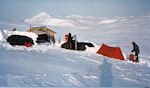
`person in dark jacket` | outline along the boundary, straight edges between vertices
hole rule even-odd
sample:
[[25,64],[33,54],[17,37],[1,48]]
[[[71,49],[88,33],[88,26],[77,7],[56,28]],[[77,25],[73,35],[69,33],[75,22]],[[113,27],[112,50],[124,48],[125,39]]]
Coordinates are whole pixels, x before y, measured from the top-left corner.
[[69,49],[71,49],[73,44],[73,40],[74,36],[72,37],[71,33],[67,34],[69,35],[67,43],[69,44]]
[[135,52],[135,56],[136,62],[139,62],[138,53],[139,55],[139,46],[134,42],[132,42],[133,48],[134,49],[130,52]]
[[67,40],[69,48],[70,50],[72,47],[72,38],[71,33],[69,33],[68,42]]
[[72,43],[70,42],[72,42],[72,38],[71,33],[69,33],[68,42]]

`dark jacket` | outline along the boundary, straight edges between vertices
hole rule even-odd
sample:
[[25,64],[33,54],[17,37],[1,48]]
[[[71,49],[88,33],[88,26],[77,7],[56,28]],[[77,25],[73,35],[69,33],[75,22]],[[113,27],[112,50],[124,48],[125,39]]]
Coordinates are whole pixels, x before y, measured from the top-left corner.
[[72,42],[71,32],[70,34],[69,32],[68,42]]
[[130,52],[135,52],[136,57],[138,55],[140,51],[139,52],[139,47],[136,43],[132,43],[133,45],[133,50]]

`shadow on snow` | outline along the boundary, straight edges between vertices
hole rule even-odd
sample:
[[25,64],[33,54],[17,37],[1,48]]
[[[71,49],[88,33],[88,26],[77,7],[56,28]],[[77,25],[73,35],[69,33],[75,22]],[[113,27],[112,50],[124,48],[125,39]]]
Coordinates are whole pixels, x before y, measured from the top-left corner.
[[112,85],[113,80],[112,69],[111,71],[112,65],[106,61],[108,60],[106,59],[104,59],[103,62],[103,64],[99,66],[100,72],[101,70],[101,74],[100,77],[101,75],[100,80],[100,85],[98,86],[105,87],[111,87]]

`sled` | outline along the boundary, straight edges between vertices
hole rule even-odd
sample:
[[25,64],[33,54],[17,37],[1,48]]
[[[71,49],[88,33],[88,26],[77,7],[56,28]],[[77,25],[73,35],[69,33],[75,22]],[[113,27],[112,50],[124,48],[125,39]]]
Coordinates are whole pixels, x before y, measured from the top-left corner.
[[90,47],[94,47],[95,46],[91,43],[87,42],[78,42],[76,38],[76,35],[74,35],[75,40],[72,40],[71,43],[68,42],[69,36],[68,34],[66,35],[65,36],[66,43],[63,43],[61,46],[61,48],[63,48],[71,50],[78,50],[82,51],[86,50],[86,46]]
[[130,54],[129,57],[130,61],[137,62],[135,59],[135,56],[132,54]]
[[61,47],[62,48],[73,50],[78,50],[82,51],[86,50],[86,46],[90,47],[94,47],[95,46],[91,43],[83,42],[77,42],[77,49],[75,49],[75,40],[73,40],[71,44],[67,42],[62,44]]

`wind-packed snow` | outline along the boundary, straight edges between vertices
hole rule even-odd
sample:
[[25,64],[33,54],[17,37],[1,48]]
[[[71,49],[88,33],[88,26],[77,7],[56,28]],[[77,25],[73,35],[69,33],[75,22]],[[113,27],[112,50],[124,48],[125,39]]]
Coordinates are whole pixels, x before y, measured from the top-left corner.
[[[35,45],[31,47],[17,46],[11,46],[8,42],[4,42],[5,36],[3,35],[9,35],[9,31],[12,36],[12,31],[2,30],[0,33],[0,86],[17,87],[149,87],[150,77],[150,49],[149,42],[150,38],[149,36],[150,32],[149,27],[150,29],[150,19],[149,15],[145,15],[124,17],[116,17],[110,18],[104,17],[88,16],[72,15],[63,17],[57,16],[50,16],[47,12],[42,12],[32,17],[27,18],[23,21],[29,24],[32,23],[32,25],[47,25],[47,27],[55,31],[56,31],[56,41],[61,37],[61,43],[56,42],[55,45],[48,43],[43,44]],[[61,45],[64,41],[64,35],[70,32],[74,35],[75,33],[79,42],[92,42],[95,47],[90,49],[88,46],[86,51],[78,51],[68,50],[60,48]],[[96,53],[104,42],[107,45],[116,47],[120,47],[126,59],[125,61],[118,60],[100,55]],[[140,50],[139,59],[140,63],[135,63],[127,60],[130,53],[132,49],[131,41],[135,41],[139,46]],[[13,34],[24,34],[27,32],[19,32],[19,30]],[[36,38],[37,36],[31,33],[31,37]],[[29,35],[30,33],[26,34]]]

